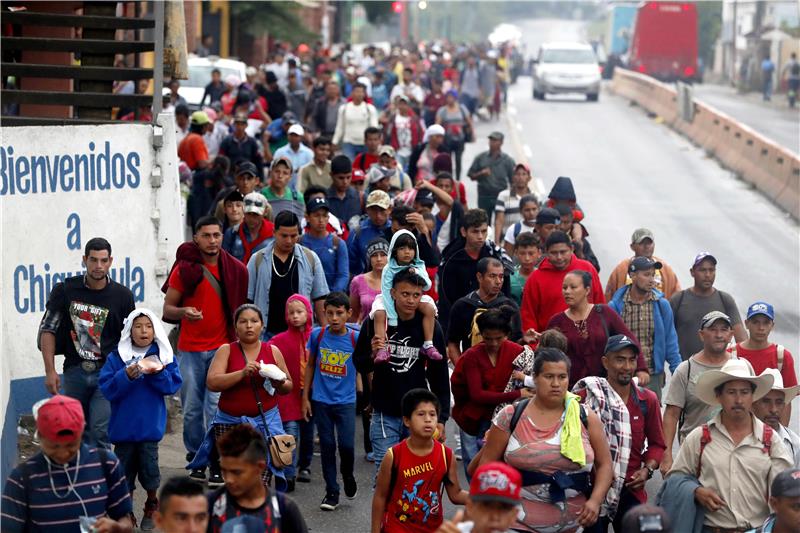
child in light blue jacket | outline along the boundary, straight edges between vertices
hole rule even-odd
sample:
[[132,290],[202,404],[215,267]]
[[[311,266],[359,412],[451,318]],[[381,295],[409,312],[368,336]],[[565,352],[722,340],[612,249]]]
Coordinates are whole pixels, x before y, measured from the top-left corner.
[[[381,281],[381,294],[376,297],[369,316],[374,320],[375,334],[377,338],[385,339],[387,326],[397,326],[398,318],[394,301],[391,295],[391,291],[395,275],[403,270],[410,269],[425,281],[424,290],[429,290],[431,286],[431,281],[427,273],[424,262],[419,258],[418,244],[413,234],[407,230],[400,230],[392,236],[389,251],[389,260],[387,266],[383,269]],[[423,294],[419,310],[423,315],[423,326],[424,342],[420,352],[424,356],[432,360],[441,360],[442,356],[433,344],[433,338],[437,311],[436,304],[430,296]],[[385,346],[374,353],[374,362],[378,364],[388,362],[392,356]]]

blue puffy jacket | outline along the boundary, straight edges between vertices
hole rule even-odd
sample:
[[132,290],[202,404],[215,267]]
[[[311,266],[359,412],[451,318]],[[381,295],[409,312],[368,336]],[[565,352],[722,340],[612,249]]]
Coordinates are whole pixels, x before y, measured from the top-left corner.
[[[658,374],[664,371],[665,360],[669,362],[670,371],[674,373],[678,366],[682,361],[679,349],[677,333],[674,326],[673,313],[669,302],[659,290],[653,288],[653,293],[656,298],[653,302],[654,329],[653,354],[654,373]],[[624,304],[624,295],[630,288],[629,284],[617,290],[608,305],[622,317]]]

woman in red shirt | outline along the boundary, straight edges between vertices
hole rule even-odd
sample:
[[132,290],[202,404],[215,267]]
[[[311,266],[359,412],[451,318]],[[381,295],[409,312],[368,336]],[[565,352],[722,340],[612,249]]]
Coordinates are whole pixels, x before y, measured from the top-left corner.
[[[562,283],[562,295],[567,306],[566,310],[553,316],[545,329],[558,329],[567,339],[567,347],[566,354],[571,361],[569,384],[570,388],[580,379],[590,376],[604,376],[602,359],[608,337],[614,335],[625,335],[630,338],[638,345],[638,341],[617,313],[605,304],[593,304],[589,302],[589,295],[592,290],[592,277],[589,272],[582,270],[573,270],[566,274]],[[639,379],[639,386],[645,386],[649,381],[649,374],[643,356],[639,353],[637,361],[637,370],[636,375]]]
[[505,305],[482,312],[475,320],[483,340],[464,352],[457,362],[455,370],[451,379],[453,396],[455,401],[452,410],[452,416],[460,428],[462,453],[465,470],[482,446],[483,435],[490,428],[493,413],[498,405],[513,402],[520,398],[531,397],[531,392],[527,389],[518,389],[508,392],[504,391],[513,371],[513,361],[523,350],[523,346],[508,340],[511,330],[511,321],[516,309]]
[[[269,435],[284,434],[278,409],[278,394],[287,394],[292,391],[293,383],[281,352],[277,347],[259,340],[264,326],[263,315],[260,309],[252,304],[244,304],[234,312],[234,323],[238,340],[229,344],[223,344],[216,352],[209,369],[206,385],[213,392],[221,392],[217,414],[213,423],[214,435],[218,438],[238,423],[249,423],[263,432],[268,429]],[[283,378],[276,373],[274,377],[266,378],[262,365],[273,365],[283,373]],[[263,411],[268,428],[263,427],[259,411]],[[256,394],[261,405],[259,410]]]

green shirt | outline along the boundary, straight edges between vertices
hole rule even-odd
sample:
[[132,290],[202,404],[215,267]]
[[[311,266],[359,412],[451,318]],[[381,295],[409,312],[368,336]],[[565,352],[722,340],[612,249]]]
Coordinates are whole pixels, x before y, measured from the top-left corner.
[[521,306],[522,295],[525,284],[529,276],[522,274],[518,267],[512,274],[510,277],[510,283],[511,297],[517,304]]
[[482,176],[478,178],[478,188],[479,194],[498,194],[510,186],[512,177],[514,172],[515,163],[513,159],[505,153],[501,151],[497,156],[492,156],[488,150],[476,156],[468,172],[468,176],[473,176],[483,169],[488,167],[490,170],[490,176]]

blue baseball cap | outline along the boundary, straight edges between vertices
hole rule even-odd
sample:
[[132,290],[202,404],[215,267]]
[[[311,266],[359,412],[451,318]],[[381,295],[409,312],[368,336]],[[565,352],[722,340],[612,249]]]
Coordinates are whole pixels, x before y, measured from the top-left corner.
[[748,320],[755,316],[760,314],[765,316],[774,322],[774,310],[773,306],[765,302],[758,301],[754,303],[748,308],[746,318]]

